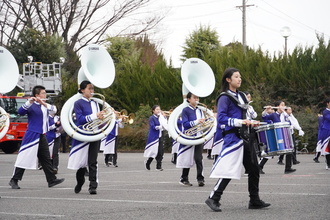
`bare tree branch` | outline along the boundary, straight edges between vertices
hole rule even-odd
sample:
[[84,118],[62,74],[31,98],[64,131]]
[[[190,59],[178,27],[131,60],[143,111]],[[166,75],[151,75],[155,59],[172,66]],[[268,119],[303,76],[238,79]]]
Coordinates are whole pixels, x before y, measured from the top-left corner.
[[18,35],[19,32],[26,27],[33,28],[47,34],[57,34],[63,37],[68,46],[68,49],[72,51],[78,51],[84,46],[89,43],[102,43],[105,39],[107,35],[129,35],[136,36],[147,32],[156,27],[159,22],[164,18],[161,11],[153,12],[143,11],[144,8],[157,0],[66,0],[4,0],[0,4],[1,12],[0,26],[1,28],[0,44],[7,44]]

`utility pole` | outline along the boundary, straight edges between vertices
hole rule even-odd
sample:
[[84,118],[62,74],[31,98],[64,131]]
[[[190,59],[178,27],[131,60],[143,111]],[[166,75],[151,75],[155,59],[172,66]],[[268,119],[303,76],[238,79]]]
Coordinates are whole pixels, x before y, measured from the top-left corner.
[[242,38],[243,52],[245,55],[246,49],[246,7],[254,6],[254,4],[252,5],[246,5],[246,0],[242,0],[242,6],[235,6],[238,8],[242,10]]

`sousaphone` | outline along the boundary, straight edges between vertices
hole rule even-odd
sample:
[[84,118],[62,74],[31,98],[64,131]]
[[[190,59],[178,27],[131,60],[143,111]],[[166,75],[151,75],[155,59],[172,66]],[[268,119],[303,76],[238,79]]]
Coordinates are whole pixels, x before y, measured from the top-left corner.
[[204,106],[198,106],[207,116],[206,120],[207,126],[201,125],[197,125],[200,127],[194,127],[190,133],[186,133],[182,132],[180,128],[178,128],[177,123],[181,115],[183,109],[189,105],[186,99],[186,96],[189,91],[195,95],[200,97],[204,97],[208,96],[213,92],[215,85],[215,78],[212,70],[208,64],[202,60],[198,58],[190,58],[185,61],[182,66],[181,71],[181,77],[183,82],[182,89],[183,98],[183,103],[173,110],[169,118],[168,125],[168,131],[171,137],[178,142],[185,145],[196,145],[201,144],[210,139],[214,134],[216,130],[216,121],[213,116],[213,112]]
[[[7,93],[13,90],[16,86],[19,79],[19,71],[17,63],[13,55],[5,48],[1,46],[0,47],[0,93]],[[10,120],[8,115],[6,111],[1,106],[0,108],[0,139],[6,134],[9,128]]]
[[[115,113],[113,109],[109,104],[105,102],[103,95],[95,93],[95,95],[99,95],[101,99],[93,97],[92,99],[104,107],[101,108],[106,111],[106,115],[105,120],[92,121],[92,129],[90,124],[79,127],[75,125],[73,118],[73,106],[76,101],[82,98],[82,94],[78,93],[70,98],[64,105],[61,112],[61,123],[66,133],[74,139],[85,142],[91,142],[100,140],[111,132],[115,124]],[[113,83],[115,76],[115,67],[111,57],[104,47],[94,44],[90,44],[82,49],[81,60],[81,67],[78,74],[78,86],[83,80],[88,80],[95,86],[99,88],[107,88]]]

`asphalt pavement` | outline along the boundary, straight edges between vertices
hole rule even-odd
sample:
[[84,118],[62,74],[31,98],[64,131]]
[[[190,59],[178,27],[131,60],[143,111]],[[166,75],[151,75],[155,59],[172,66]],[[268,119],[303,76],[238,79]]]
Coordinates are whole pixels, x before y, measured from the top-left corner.
[[181,173],[181,169],[177,169],[170,161],[171,155],[165,153],[163,163],[164,171],[155,171],[156,164],[154,160],[151,165],[152,169],[149,171],[144,168],[144,162],[143,153],[118,153],[118,167],[111,166],[107,168],[104,164],[103,154],[99,153],[99,185],[96,195],[89,195],[88,190],[88,179],[79,194],[75,194],[73,190],[76,183],[75,178],[75,171],[67,169],[68,153],[61,153],[58,178],[66,178],[63,183],[52,188],[48,188],[43,170],[26,170],[23,180],[19,182],[21,189],[15,190],[10,188],[8,184],[12,174],[17,154],[2,154],[0,156],[0,219],[8,220],[15,219],[77,219],[81,220],[94,219],[116,219],[120,220],[133,219],[142,219],[146,220],[157,219],[188,219],[192,220],[217,219],[231,220],[246,219],[256,219],[271,220],[288,219],[293,220],[330,219],[329,209],[330,199],[330,170],[326,170],[324,157],[320,158],[321,163],[314,163],[312,154],[299,154],[298,159],[301,163],[292,167],[298,170],[291,174],[284,174],[284,165],[278,165],[275,158],[268,161],[264,169],[265,174],[261,175],[260,184],[260,196],[262,200],[271,203],[270,207],[260,210],[248,210],[248,204],[249,198],[247,190],[247,177],[242,169],[242,178],[238,180],[232,180],[225,191],[221,201],[222,212],[214,212],[208,208],[204,202],[214,186],[216,179],[210,179],[209,174],[212,164],[211,160],[206,159],[206,154],[204,154],[204,165],[205,187],[198,187],[196,179],[196,171],[195,167],[190,170],[190,182],[194,185],[190,187],[180,185],[179,180]]

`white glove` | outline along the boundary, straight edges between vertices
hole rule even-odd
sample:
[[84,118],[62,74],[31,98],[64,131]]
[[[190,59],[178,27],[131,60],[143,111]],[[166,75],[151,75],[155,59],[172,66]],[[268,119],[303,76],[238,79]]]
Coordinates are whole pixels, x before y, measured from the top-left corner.
[[155,126],[156,131],[157,130],[161,130],[162,126],[161,125],[159,126]]
[[299,136],[304,136],[304,131],[303,130],[299,130]]

